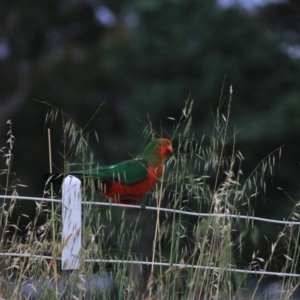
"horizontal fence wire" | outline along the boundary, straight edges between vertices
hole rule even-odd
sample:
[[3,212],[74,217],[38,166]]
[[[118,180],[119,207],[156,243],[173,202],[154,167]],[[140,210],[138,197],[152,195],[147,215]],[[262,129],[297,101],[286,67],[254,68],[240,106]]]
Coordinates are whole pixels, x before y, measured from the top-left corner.
[[[188,268],[211,270],[216,270],[240,273],[252,274],[273,275],[283,277],[300,277],[300,274],[276,272],[270,272],[262,270],[249,270],[230,268],[223,268],[211,266],[202,266],[187,264],[171,264],[167,262],[154,262],[144,261],[104,259],[84,259],[85,262],[104,263],[117,263],[119,264],[124,263],[129,264],[150,265],[163,266],[171,268],[174,267],[181,269]],[[241,219],[274,223],[290,225],[300,225],[300,222],[294,221],[276,220],[242,215],[226,214],[204,213],[190,212],[182,210],[146,206],[145,209],[150,210],[156,210],[172,213],[201,217],[223,217]],[[48,261],[53,259],[60,260],[62,258],[43,255],[39,255],[28,253],[18,253],[0,252],[0,257],[19,257],[30,258],[38,260],[44,259]],[[61,199],[44,198],[40,197],[14,196],[0,195],[0,199],[12,199],[38,201],[53,202],[62,203]],[[137,205],[128,205],[106,202],[95,202],[85,201],[81,203],[87,205],[95,205],[106,206],[141,209],[141,206]]]
[[[110,259],[84,259],[85,262],[104,263],[130,264],[147,265],[163,266],[171,268],[185,269],[188,268],[210,270],[215,270],[232,272],[241,273],[253,274],[272,275],[282,277],[300,277],[300,274],[288,273],[272,272],[261,270],[248,270],[232,268],[223,268],[211,266],[202,266],[187,264],[179,264],[175,263],[171,264],[167,262],[158,262],[140,261],[132,260]],[[45,259],[46,260],[51,260],[55,257],[43,255],[39,255],[27,253],[12,253],[0,252],[0,256],[10,257],[14,257],[31,258],[37,260]],[[57,257],[56,260],[61,260],[61,258]]]
[[[201,217],[223,217],[239,219],[251,220],[271,223],[287,225],[300,225],[300,221],[291,221],[271,219],[242,215],[238,215],[222,213],[222,214],[213,213],[187,212],[189,211],[179,210],[159,207],[145,206],[145,210],[153,210],[158,211],[156,210],[172,213]],[[37,197],[17,196],[10,196],[0,195],[0,199],[11,199],[28,200],[37,201],[54,202],[61,203],[62,201],[61,199],[57,199]],[[101,202],[83,201],[82,204],[85,205],[95,205],[104,206],[133,208],[137,209],[141,209],[141,205],[132,205],[120,204],[108,202]]]

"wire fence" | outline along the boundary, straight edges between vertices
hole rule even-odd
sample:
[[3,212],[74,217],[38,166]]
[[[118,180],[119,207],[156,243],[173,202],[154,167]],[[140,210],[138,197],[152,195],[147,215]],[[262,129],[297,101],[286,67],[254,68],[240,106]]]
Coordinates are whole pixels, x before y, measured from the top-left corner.
[[[74,183],[74,177],[68,176],[64,182],[62,192],[62,199],[42,198],[43,197],[10,196],[0,195],[0,199],[13,200],[20,200],[41,202],[51,202],[62,203],[62,222],[63,224],[62,245],[64,245],[62,252],[62,257],[56,257],[27,253],[0,252],[0,257],[25,257],[39,260],[43,259],[48,260],[62,260],[62,269],[78,269],[80,264],[79,256],[81,249],[81,234],[82,230],[81,215],[81,205],[93,205],[140,209],[142,207],[138,205],[128,205],[105,202],[96,202],[82,201],[80,182],[78,179]],[[162,262],[156,262],[132,260],[108,259],[93,259],[85,258],[84,262],[110,263],[117,264],[126,263],[130,264],[163,266],[183,269],[184,268],[189,268],[209,270],[219,270],[231,272],[250,274],[254,274],[273,275],[281,277],[300,277],[300,274],[287,273],[281,272],[270,272],[262,270],[251,270],[237,269],[233,267],[227,268],[222,268],[211,266],[202,266],[189,264]],[[177,214],[201,217],[209,217],[228,218],[243,219],[251,221],[267,222],[271,223],[287,225],[291,226],[300,225],[300,222],[295,221],[277,220],[243,215],[225,214],[203,213],[157,207],[146,206],[145,209]],[[68,177],[71,177],[68,182]]]
[[[292,225],[300,225],[300,222],[296,221],[291,221],[272,219],[256,217],[252,216],[240,215],[229,214],[205,213],[192,212],[180,210],[165,208],[160,207],[160,208],[149,206],[145,206],[145,209],[157,211],[158,210],[164,212],[173,213],[192,216],[203,217],[224,217],[257,221],[279,224],[294,226]],[[36,201],[53,202],[60,203],[63,201],[60,199],[44,198],[40,197],[18,196],[8,196],[0,195],[0,199],[10,199],[27,200]],[[86,201],[81,203],[84,205],[96,205],[100,206],[119,207],[124,207],[128,208],[141,209],[141,206],[137,205],[133,205],[121,204],[106,202],[100,202]]]

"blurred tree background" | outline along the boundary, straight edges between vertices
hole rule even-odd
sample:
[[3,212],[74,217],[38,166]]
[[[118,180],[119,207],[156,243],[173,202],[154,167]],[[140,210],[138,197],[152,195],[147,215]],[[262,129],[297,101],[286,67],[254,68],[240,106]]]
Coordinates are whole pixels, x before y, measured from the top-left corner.
[[[243,170],[247,174],[271,151],[284,144],[282,156],[274,177],[270,179],[266,198],[258,196],[255,211],[258,216],[281,219],[288,216],[293,203],[277,187],[281,187],[297,200],[299,196],[298,179],[300,172],[299,168],[300,86],[300,53],[297,48],[300,35],[299,21],[300,7],[296,1],[268,3],[249,11],[241,6],[224,7],[215,1],[175,0],[128,0],[124,1],[72,0],[56,0],[16,2],[5,0],[0,2],[0,82],[1,88],[0,111],[0,146],[5,146],[7,128],[5,124],[8,119],[12,120],[15,138],[13,171],[16,178],[29,187],[19,190],[20,195],[42,196],[44,187],[42,175],[49,170],[47,136],[44,121],[48,106],[34,100],[44,101],[59,108],[72,117],[79,126],[85,126],[99,106],[103,104],[98,114],[89,124],[86,131],[93,129],[99,134],[99,142],[90,141],[99,163],[108,164],[128,158],[128,152],[137,153],[142,149],[144,141],[142,134],[149,115],[155,129],[160,132],[161,126],[171,133],[173,122],[166,117],[178,118],[187,98],[194,99],[193,124],[196,138],[200,139],[204,133],[211,133],[213,125],[212,116],[219,102],[221,91],[224,83],[224,98],[229,98],[229,85],[233,86],[233,99],[231,119],[232,131],[238,129],[237,146],[246,159]],[[62,127],[58,121],[52,132],[54,163],[60,171],[63,167],[63,161],[57,150],[62,148]],[[21,207],[22,212],[30,214],[27,202],[25,207]]]

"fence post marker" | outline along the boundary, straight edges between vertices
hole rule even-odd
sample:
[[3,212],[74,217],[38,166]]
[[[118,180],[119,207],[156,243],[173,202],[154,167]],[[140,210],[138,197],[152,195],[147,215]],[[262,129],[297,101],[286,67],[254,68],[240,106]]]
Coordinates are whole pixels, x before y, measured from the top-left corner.
[[81,247],[82,233],[82,229],[81,212],[82,208],[81,181],[77,178],[73,176],[69,175],[64,180],[62,186],[62,248],[62,270],[71,270],[78,269],[80,264],[80,259],[79,259]]

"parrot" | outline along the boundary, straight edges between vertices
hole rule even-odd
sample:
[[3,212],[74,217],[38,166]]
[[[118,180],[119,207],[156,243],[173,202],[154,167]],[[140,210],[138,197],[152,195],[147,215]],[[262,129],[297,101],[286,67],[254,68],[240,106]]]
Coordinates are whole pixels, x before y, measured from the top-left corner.
[[[84,170],[68,172],[68,174],[76,177],[83,181],[91,179],[94,183],[96,191],[100,192],[104,197],[116,203],[136,205],[140,203],[145,194],[149,192],[162,177],[164,170],[164,164],[165,160],[173,151],[172,143],[169,139],[163,138],[159,138],[150,142],[143,151],[137,158],[128,160],[115,164]],[[56,182],[58,183],[62,181],[62,175],[51,173],[44,175],[48,182]]]

